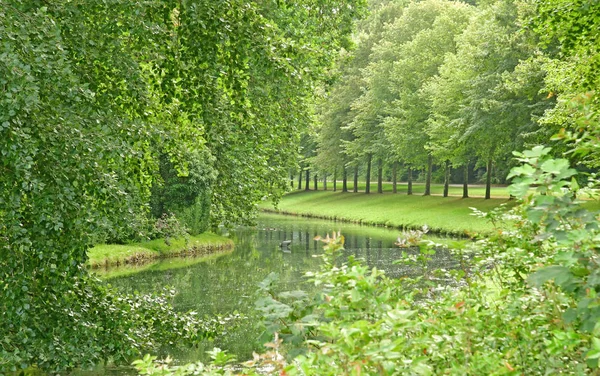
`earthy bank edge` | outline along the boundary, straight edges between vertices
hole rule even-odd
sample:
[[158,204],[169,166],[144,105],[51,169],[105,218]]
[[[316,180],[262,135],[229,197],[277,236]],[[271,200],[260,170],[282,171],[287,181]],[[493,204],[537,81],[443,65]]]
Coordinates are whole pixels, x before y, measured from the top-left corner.
[[197,236],[190,236],[188,240],[181,238],[171,240],[168,246],[163,239],[157,239],[150,241],[123,245],[107,244],[98,245],[92,248],[88,251],[89,263],[90,267],[94,268],[132,264],[142,264],[159,259],[175,257],[194,256],[200,256],[220,253],[232,250],[234,246],[233,240],[217,235],[210,233],[204,233]]

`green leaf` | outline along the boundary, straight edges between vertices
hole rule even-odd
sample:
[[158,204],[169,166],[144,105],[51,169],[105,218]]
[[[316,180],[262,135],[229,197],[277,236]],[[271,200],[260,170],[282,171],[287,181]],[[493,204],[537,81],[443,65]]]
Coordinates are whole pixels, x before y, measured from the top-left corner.
[[553,279],[563,281],[568,280],[572,276],[568,268],[563,266],[553,265],[538,270],[530,275],[528,278],[528,282],[535,287],[540,287],[546,282]]
[[517,176],[522,177],[529,177],[534,175],[536,171],[536,169],[532,166],[528,164],[524,164],[524,165],[516,167],[513,167],[507,177],[507,180]]

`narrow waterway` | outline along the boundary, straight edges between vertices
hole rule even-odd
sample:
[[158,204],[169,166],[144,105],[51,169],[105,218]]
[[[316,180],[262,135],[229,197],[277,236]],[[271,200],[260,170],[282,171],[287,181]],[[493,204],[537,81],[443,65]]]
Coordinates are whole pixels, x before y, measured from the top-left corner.
[[[225,335],[196,349],[191,350],[167,348],[163,349],[164,355],[168,354],[179,362],[186,362],[206,359],[205,352],[216,346],[227,350],[241,360],[251,357],[252,351],[260,350],[260,339],[261,331],[258,325],[259,318],[254,309],[254,303],[258,297],[256,285],[272,272],[278,273],[280,280],[279,287],[281,291],[304,288],[310,290],[310,286],[303,276],[305,272],[318,270],[321,259],[313,256],[322,253],[322,243],[314,240],[315,236],[340,231],[345,237],[344,259],[351,255],[364,260],[369,266],[384,270],[393,277],[412,274],[417,271],[395,263],[402,255],[403,250],[394,245],[400,231],[344,223],[269,214],[259,216],[257,226],[238,228],[231,235],[235,242],[235,251],[204,261],[190,259],[183,261],[179,259],[166,260],[143,271],[127,275],[128,270],[114,270],[105,276],[108,283],[125,292],[151,293],[160,291],[167,285],[179,291],[173,302],[178,311],[194,310],[201,316],[225,315],[239,313],[247,317]],[[430,264],[431,268],[452,268],[455,263],[448,252],[441,251],[436,254]],[[281,247],[281,242],[291,241],[289,247]]]

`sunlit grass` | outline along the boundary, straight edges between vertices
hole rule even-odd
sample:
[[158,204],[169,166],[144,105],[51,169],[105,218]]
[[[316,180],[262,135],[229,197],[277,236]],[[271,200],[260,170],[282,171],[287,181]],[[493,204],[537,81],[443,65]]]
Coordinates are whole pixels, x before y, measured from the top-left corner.
[[164,239],[157,239],[149,241],[122,245],[108,244],[103,244],[97,245],[88,251],[89,264],[92,266],[124,264],[129,261],[155,259],[177,254],[189,249],[205,249],[228,248],[233,247],[233,240],[211,233],[205,233],[195,236],[190,236],[187,241],[183,238],[171,239],[168,246]]
[[[480,198],[473,198],[463,199],[459,197],[424,196],[386,193],[382,194],[347,193],[327,191],[297,191],[284,196],[278,206],[282,212],[326,218],[333,218],[368,224],[384,225],[392,227],[420,227],[427,224],[433,231],[444,233],[461,234],[483,233],[492,231],[492,225],[486,221],[472,215],[471,206],[483,211],[488,211],[503,204],[509,206],[514,205],[516,201],[505,198],[494,198],[487,200]],[[262,208],[271,208],[265,202]]]
[[[328,191],[323,191],[323,185],[321,180],[315,193],[312,181],[309,190],[294,190],[283,198],[278,207],[282,212],[326,218],[335,218],[364,223],[397,227],[418,227],[426,224],[433,229],[443,233],[488,232],[492,230],[491,224],[471,215],[471,206],[483,211],[488,211],[502,204],[510,206],[516,204],[516,200],[509,200],[508,186],[491,186],[491,199],[484,200],[486,186],[476,185],[469,186],[469,199],[462,199],[462,186],[454,185],[449,187],[449,197],[443,198],[443,184],[433,184],[431,188],[432,196],[424,197],[425,183],[413,183],[413,196],[407,196],[407,183],[397,183],[397,194],[392,194],[392,182],[383,182],[383,194],[377,194],[377,183],[371,183],[371,194],[365,195],[365,182],[358,182],[358,193],[353,193],[353,181],[348,181],[348,193],[341,193],[342,181],[337,181],[337,192],[333,192],[333,182],[329,181],[327,185]],[[587,196],[581,198],[585,200],[583,207],[589,210],[600,210],[600,201]],[[260,207],[271,210],[271,205],[265,203]]]
[[203,262],[209,262],[223,256],[231,253],[233,249],[230,250],[202,256],[180,257],[164,259],[160,259],[150,262],[142,264],[128,264],[107,268],[102,268],[94,269],[94,273],[105,280],[113,278],[128,276],[144,271],[160,271],[184,268]]

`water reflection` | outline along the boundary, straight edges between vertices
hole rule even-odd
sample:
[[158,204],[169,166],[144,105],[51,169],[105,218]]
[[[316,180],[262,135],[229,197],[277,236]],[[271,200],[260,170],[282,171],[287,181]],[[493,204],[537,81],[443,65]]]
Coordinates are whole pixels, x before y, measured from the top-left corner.
[[[313,239],[318,235],[341,231],[345,238],[344,259],[351,255],[364,260],[369,266],[384,270],[388,275],[396,277],[421,273],[422,269],[393,264],[404,252],[394,245],[399,231],[326,221],[310,220],[298,217],[288,217],[273,215],[264,215],[259,218],[257,227],[237,229],[232,235],[235,241],[235,251],[214,259],[175,269],[145,271],[132,275],[110,279],[109,283],[126,292],[153,292],[161,290],[165,286],[172,286],[179,292],[173,303],[176,308],[182,310],[194,310],[203,315],[228,314],[236,311],[249,317],[239,328],[218,339],[194,350],[163,349],[163,354],[169,354],[179,361],[206,360],[205,352],[215,346],[221,347],[236,355],[241,360],[251,357],[252,351],[260,350],[260,331],[255,325],[258,319],[253,310],[258,283],[273,271],[280,275],[280,291],[302,288],[311,289],[303,276],[305,272],[318,270],[320,259],[312,256],[322,253],[322,243]],[[454,267],[454,261],[447,252],[439,252],[430,264],[431,268]],[[281,242],[292,240],[289,247],[281,247]],[[414,253],[418,251],[413,249],[407,252]]]

